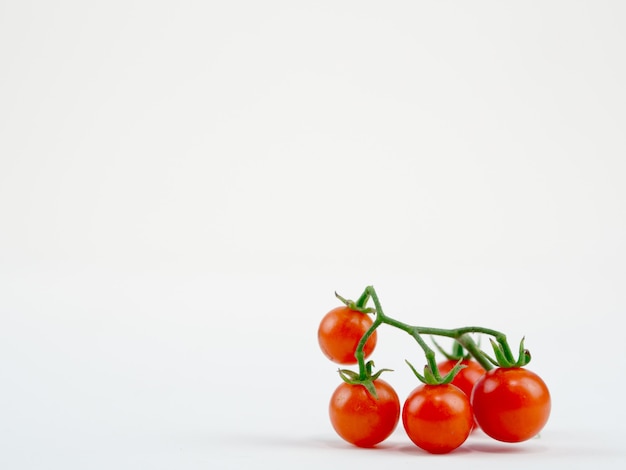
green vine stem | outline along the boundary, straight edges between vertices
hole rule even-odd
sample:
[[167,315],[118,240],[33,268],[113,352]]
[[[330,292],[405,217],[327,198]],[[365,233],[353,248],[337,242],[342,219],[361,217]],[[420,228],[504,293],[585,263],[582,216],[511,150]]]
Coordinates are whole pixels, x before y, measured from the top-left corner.
[[363,336],[358,344],[355,354],[358,363],[360,380],[366,380],[368,376],[364,355],[364,347],[368,339],[380,325],[386,324],[406,332],[415,339],[425,354],[427,365],[437,380],[441,379],[437,366],[435,353],[427,344],[421,336],[426,335],[447,337],[455,340],[486,370],[492,369],[498,362],[492,359],[483,352],[469,335],[473,333],[490,335],[494,339],[493,344],[494,350],[501,361],[511,365],[522,364],[530,359],[529,353],[523,349],[523,340],[520,346],[520,355],[525,356],[515,360],[504,333],[495,330],[477,326],[471,326],[452,329],[433,328],[410,325],[390,317],[384,313],[377,294],[373,286],[368,286],[355,304],[362,309],[370,298],[374,301],[376,315],[372,325]]

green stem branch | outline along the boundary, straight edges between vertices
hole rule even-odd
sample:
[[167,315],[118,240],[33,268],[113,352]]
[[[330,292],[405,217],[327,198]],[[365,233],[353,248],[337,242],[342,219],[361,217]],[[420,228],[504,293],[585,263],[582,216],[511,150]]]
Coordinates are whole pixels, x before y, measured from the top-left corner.
[[490,360],[469,335],[470,333],[485,334],[493,337],[497,343],[501,345],[504,354],[508,359],[513,360],[513,356],[505,335],[497,330],[476,326],[470,326],[453,329],[444,329],[409,325],[386,315],[383,310],[376,292],[373,286],[367,286],[357,302],[358,307],[364,307],[370,297],[375,305],[376,316],[372,325],[363,336],[358,344],[355,354],[358,363],[360,379],[366,379],[367,374],[364,357],[364,347],[368,339],[380,325],[386,324],[406,332],[415,339],[423,351],[428,365],[436,378],[441,379],[436,363],[435,353],[425,342],[421,335],[441,336],[453,339],[466,349],[485,370],[489,370],[494,367]]

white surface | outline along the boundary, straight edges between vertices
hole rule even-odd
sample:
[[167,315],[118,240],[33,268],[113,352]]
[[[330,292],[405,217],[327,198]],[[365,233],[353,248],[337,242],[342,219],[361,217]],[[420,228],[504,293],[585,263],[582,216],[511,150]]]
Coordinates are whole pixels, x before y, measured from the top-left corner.
[[[375,467],[413,468],[425,462],[445,468],[471,462],[484,468],[624,468],[623,318],[626,307],[626,139],[626,9],[621,2],[283,2],[1,2],[0,8],[0,469],[318,468]],[[476,324],[504,330],[514,342],[524,335],[534,357],[530,367],[544,377],[553,394],[553,414],[541,438],[516,446],[500,445],[478,434],[454,455],[432,457],[411,446],[400,429],[382,449],[362,450],[346,446],[333,433],[326,415],[327,401],[338,381],[335,369],[318,350],[315,335],[320,317],[334,305],[333,290],[354,298],[369,283],[375,284],[387,313],[413,324],[448,327]],[[409,337],[384,329],[375,358],[377,365],[396,369],[386,377],[404,397],[416,385],[403,361],[422,359]]]

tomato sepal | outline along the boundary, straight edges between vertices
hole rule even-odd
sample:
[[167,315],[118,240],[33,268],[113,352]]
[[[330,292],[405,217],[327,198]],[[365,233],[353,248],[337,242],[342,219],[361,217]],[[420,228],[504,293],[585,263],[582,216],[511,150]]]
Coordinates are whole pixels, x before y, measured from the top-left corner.
[[463,359],[461,357],[457,362],[453,368],[445,375],[442,377],[438,370],[434,371],[432,369],[427,363],[424,368],[424,375],[420,374],[414,366],[407,360],[405,361],[419,381],[427,385],[442,385],[451,383],[452,381],[459,371],[467,366],[462,363]]
[[372,373],[372,369],[374,365],[374,361],[368,361],[365,365],[364,378],[358,373],[348,369],[339,369],[338,372],[343,381],[351,385],[363,385],[372,397],[378,400],[378,396],[373,382],[378,379],[383,372],[391,372],[394,370],[384,368],[379,370],[375,373]]
[[517,368],[526,366],[531,361],[531,355],[529,350],[524,347],[525,338],[522,338],[519,345],[518,352],[518,359],[514,358],[509,348],[500,343],[490,339],[490,342],[495,356],[495,360],[491,358],[487,355],[487,358],[495,365],[502,368]]
[[358,311],[365,314],[371,314],[376,312],[376,309],[371,307],[364,307],[369,297],[361,296],[356,302],[350,299],[347,299],[343,297],[336,292],[335,293],[335,297],[341,301],[345,305],[352,310]]

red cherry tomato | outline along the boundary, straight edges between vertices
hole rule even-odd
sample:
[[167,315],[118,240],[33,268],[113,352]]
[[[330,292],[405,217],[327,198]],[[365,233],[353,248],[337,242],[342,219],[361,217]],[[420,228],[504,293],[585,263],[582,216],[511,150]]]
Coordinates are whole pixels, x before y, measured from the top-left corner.
[[405,402],[402,413],[402,420],[406,433],[414,444],[426,451],[435,454],[441,454],[450,452],[464,443],[471,431],[473,424],[472,410],[468,396],[456,386],[449,384],[443,385],[423,385],[413,390]]
[[[341,364],[355,364],[357,361],[354,355],[358,344],[360,340],[373,323],[373,321],[368,314],[353,310],[346,306],[340,306],[327,313],[323,318],[318,329],[318,342],[323,353],[332,361]],[[377,339],[376,331],[374,331],[364,346],[364,354],[366,358],[372,353],[376,345]]]
[[400,412],[400,404],[398,396],[394,389],[385,381],[378,379],[373,382],[378,398],[374,398],[363,385],[353,385],[344,382],[338,386],[331,398],[329,408],[330,419],[333,427],[340,437],[353,445],[361,447],[372,447],[386,439],[395,429],[399,420]]
[[524,368],[497,368],[489,371],[475,384],[471,399],[476,420],[483,431],[488,435],[497,440],[507,442],[519,442],[527,440],[537,435],[546,423],[549,417],[551,406],[551,400],[549,391],[545,383],[538,375]]
[[[480,364],[475,361],[467,359],[462,361],[462,365],[467,365],[457,373],[451,383],[461,389],[469,398],[471,394],[473,387],[477,380],[484,376],[485,370]],[[457,361],[453,360],[446,360],[437,365],[442,376],[448,373],[456,365]],[[474,420],[473,429],[476,429],[476,424]]]

